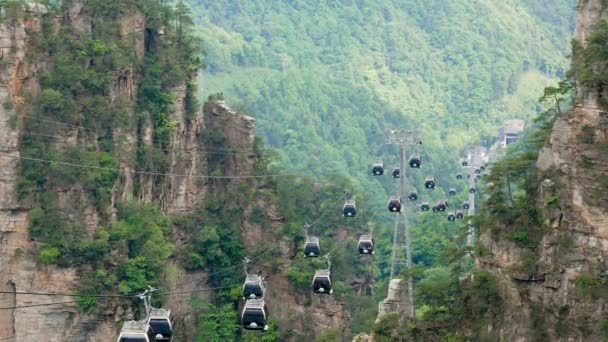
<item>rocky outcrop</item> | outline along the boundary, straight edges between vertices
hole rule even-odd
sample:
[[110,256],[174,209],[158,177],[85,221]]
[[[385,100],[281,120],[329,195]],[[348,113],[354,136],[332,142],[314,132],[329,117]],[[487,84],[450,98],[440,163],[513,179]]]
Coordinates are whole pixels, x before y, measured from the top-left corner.
[[[504,313],[498,320],[486,326],[488,335],[496,336],[502,341],[605,341],[608,331],[608,301],[602,291],[608,288],[608,181],[608,151],[602,147],[608,140],[608,112],[598,104],[599,90],[577,86],[578,96],[574,110],[557,119],[548,143],[541,151],[537,164],[542,177],[538,200],[538,207],[544,207],[547,230],[536,251],[538,258],[536,271],[530,274],[513,271],[513,266],[521,262],[524,251],[507,241],[494,242],[489,233],[481,235],[481,243],[493,253],[493,258],[479,261],[481,267],[491,271],[497,276],[504,301]],[[584,46],[586,38],[598,22],[608,16],[606,1],[598,0],[581,0],[579,4],[579,16],[576,37]]]
[[[23,129],[28,98],[34,98],[40,93],[39,74],[50,67],[44,56],[28,57],[32,37],[39,31],[44,7],[32,6],[23,9],[12,19],[0,24],[0,291],[13,292],[0,295],[0,307],[20,306],[17,310],[0,310],[0,339],[15,336],[17,341],[104,341],[115,339],[120,321],[134,317],[132,311],[114,300],[99,300],[97,311],[90,315],[83,313],[71,297],[23,295],[16,292],[77,292],[81,273],[92,271],[86,267],[73,268],[39,265],[35,253],[39,245],[29,237],[29,212],[36,204],[22,200],[17,192],[19,176],[20,139],[29,132]],[[210,101],[200,110],[187,112],[188,85],[184,82],[167,89],[173,96],[173,109],[170,118],[175,128],[162,146],[168,161],[162,175],[136,173],[137,147],[160,148],[154,138],[151,120],[138,118],[135,112],[139,81],[135,66],[124,66],[113,72],[113,79],[107,93],[109,105],[120,109],[126,123],[112,132],[115,159],[121,172],[112,189],[110,205],[103,211],[92,204],[81,184],[56,186],[51,190],[57,194],[57,206],[71,223],[83,224],[91,237],[102,222],[116,220],[116,203],[130,201],[159,204],[165,214],[190,214],[210,197],[246,182],[253,175],[256,155],[253,151],[255,120],[232,110],[222,101]],[[329,327],[348,333],[349,315],[344,304],[331,297],[297,297],[283,274],[287,263],[277,270],[268,265],[262,265],[269,276],[269,307],[272,317],[280,322],[281,335],[295,341],[298,335],[314,337]],[[240,203],[245,210],[242,234],[248,250],[255,250],[259,243],[281,244],[280,253],[286,260],[295,255],[292,241],[276,239],[283,222],[276,205],[268,199],[250,203]],[[134,47],[136,59],[141,61],[149,49],[165,38],[161,32],[152,32],[146,28],[146,18],[142,13],[131,12],[120,21],[119,30],[120,38]],[[53,25],[70,27],[77,35],[91,35],[93,22],[87,15],[85,0],[72,0],[61,17],[53,18]],[[192,312],[189,296],[174,298],[168,305],[175,315],[180,340],[191,341],[195,339],[196,314]],[[167,266],[166,283],[184,291],[194,290],[206,286],[207,278],[205,272],[187,272],[176,259]],[[81,127],[73,125],[58,128],[53,140],[58,152],[79,144],[96,144],[96,137],[85,138]],[[263,227],[248,220],[255,208],[262,208],[270,221],[270,226]],[[172,236],[177,247],[189,238],[176,230]],[[207,138],[215,131],[221,139],[220,146]],[[254,184],[268,188],[259,178]],[[34,306],[52,302],[60,303],[52,306]],[[220,174],[227,179],[209,178]]]

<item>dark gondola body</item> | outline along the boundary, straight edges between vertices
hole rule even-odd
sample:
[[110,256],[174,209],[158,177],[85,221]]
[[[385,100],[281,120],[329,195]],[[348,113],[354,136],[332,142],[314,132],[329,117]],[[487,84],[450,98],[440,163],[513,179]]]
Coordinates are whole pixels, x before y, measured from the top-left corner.
[[263,281],[261,277],[257,275],[248,275],[243,286],[243,298],[247,300],[250,299],[260,299],[264,297],[264,286]]
[[317,270],[314,275],[312,283],[312,288],[314,293],[323,294],[332,294],[333,292],[330,274],[330,271],[326,270]]
[[266,306],[264,300],[260,299],[250,300],[246,301],[241,317],[241,323],[244,329],[249,330],[268,330],[267,320],[267,311]]
[[372,168],[372,175],[376,176],[380,176],[384,174],[384,168],[383,163],[379,162],[378,162],[374,164]]
[[445,201],[439,201],[437,204],[437,208],[439,212],[445,212],[447,206]]
[[409,164],[411,168],[420,168],[421,166],[421,159],[419,154],[415,153],[414,155],[413,153],[409,160]]
[[408,199],[411,201],[416,201],[418,200],[418,196],[417,191],[411,191],[408,196]]
[[452,222],[456,220],[456,216],[455,213],[451,212],[449,212],[447,217],[448,221]]
[[397,179],[400,178],[400,168],[396,167],[395,167],[392,174],[393,174],[393,178]]
[[166,309],[159,309],[153,308],[150,312],[148,320],[148,324],[152,330],[155,336],[155,341],[162,342],[171,342],[173,334],[173,327],[171,311]]
[[305,244],[304,251],[305,257],[318,257],[320,254],[320,242],[318,237],[308,237]]
[[426,177],[425,182],[425,188],[428,189],[434,189],[436,185],[435,178],[436,177],[428,176],[430,177]]
[[354,200],[347,200],[343,208],[343,215],[346,217],[355,217],[357,213],[356,205]]
[[371,235],[362,235],[359,239],[358,246],[359,254],[363,255],[367,255],[374,254],[374,244],[373,239]]
[[118,338],[116,342],[154,342],[155,338],[154,333],[150,327],[146,322],[136,321],[128,321],[124,323]]
[[428,202],[423,202],[421,205],[421,211],[428,211],[430,210],[430,206]]
[[391,212],[400,212],[402,207],[402,205],[400,199],[397,197],[392,197],[389,199],[388,206],[388,210]]

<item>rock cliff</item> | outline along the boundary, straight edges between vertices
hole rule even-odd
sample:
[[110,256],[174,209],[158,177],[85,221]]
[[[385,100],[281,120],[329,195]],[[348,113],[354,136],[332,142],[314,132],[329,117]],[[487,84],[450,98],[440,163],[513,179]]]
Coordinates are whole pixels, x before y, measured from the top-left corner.
[[[247,182],[237,177],[253,175],[256,156],[253,151],[255,119],[232,111],[223,101],[208,101],[202,109],[188,110],[188,80],[163,89],[164,94],[172,94],[171,122],[173,130],[160,145],[155,137],[153,118],[136,114],[137,96],[142,78],[135,65],[145,59],[150,49],[161,48],[164,37],[163,29],[148,27],[149,19],[140,11],[132,9],[119,20],[120,39],[133,48],[134,61],[114,69],[105,99],[110,108],[118,107],[124,124],[112,128],[110,135],[119,174],[111,188],[108,207],[96,207],[81,184],[49,184],[50,191],[57,194],[56,205],[69,222],[85,226],[88,235],[93,236],[100,225],[115,222],[118,202],[156,203],[166,215],[179,215],[191,213],[209,198]],[[31,101],[41,95],[41,74],[53,67],[45,51],[35,51],[36,41],[43,33],[41,18],[46,15],[46,7],[29,4],[0,9],[4,19],[0,25],[0,290],[10,293],[0,295],[0,307],[21,307],[17,309],[0,310],[0,339],[14,337],[18,341],[105,341],[115,339],[119,329],[119,322],[133,317],[133,308],[112,300],[99,301],[97,310],[89,314],[83,313],[72,297],[27,295],[20,292],[77,292],[81,283],[81,275],[92,270],[86,267],[61,267],[54,265],[41,265],[36,257],[40,243],[29,235],[30,211],[40,205],[35,198],[24,198],[19,194],[20,164],[27,156],[22,151],[23,138],[33,133],[26,124],[32,110]],[[349,317],[344,305],[332,299],[314,299],[312,304],[293,295],[282,268],[276,269],[263,264],[264,271],[273,276],[269,283],[269,307],[274,319],[278,319],[284,340],[320,334],[328,326],[347,332]],[[254,203],[242,203],[245,213],[242,224],[242,237],[248,251],[253,252],[260,243],[281,243],[281,256],[288,259],[295,254],[292,243],[276,238],[282,222],[275,203],[261,199]],[[64,152],[75,146],[95,146],[103,140],[99,134],[77,120],[62,124],[49,119],[42,124],[51,127],[49,142],[56,150]],[[80,37],[91,36],[95,22],[85,0],[63,1],[61,14],[51,20],[55,32],[65,29]],[[189,304],[190,299],[186,295],[169,302],[168,306],[174,311],[181,341],[193,341],[195,336],[194,327],[197,319]],[[174,272],[165,278],[168,285],[188,283],[179,290],[186,291],[206,286],[205,272],[186,271],[177,260],[171,259],[168,267]],[[147,172],[137,165],[140,150],[159,148],[166,153],[166,166],[162,174]],[[268,228],[248,221],[254,207],[263,208],[271,222]],[[175,229],[170,233],[177,248],[190,237]],[[222,142],[207,138],[216,131],[221,132]],[[209,175],[224,175],[229,179],[209,179]],[[60,303],[52,306],[34,306],[52,302]],[[253,185],[264,188],[263,180]],[[48,163],[40,162],[39,168],[46,168]]]
[[[546,231],[537,249],[537,267],[534,274],[512,273],[512,267],[521,262],[525,255],[524,251],[510,242],[493,240],[489,232],[482,234],[480,243],[492,253],[494,257],[479,259],[479,266],[494,273],[499,280],[499,285],[504,302],[503,314],[487,326],[486,334],[502,341],[605,341],[608,334],[608,305],[605,294],[608,272],[608,186],[608,152],[605,148],[608,137],[608,115],[600,100],[603,95],[603,89],[591,89],[577,84],[575,109],[557,119],[548,142],[541,150],[537,164],[541,180],[537,205],[543,209],[546,220]],[[580,0],[576,40],[585,47],[588,39],[598,23],[608,16],[606,2],[601,0]]]

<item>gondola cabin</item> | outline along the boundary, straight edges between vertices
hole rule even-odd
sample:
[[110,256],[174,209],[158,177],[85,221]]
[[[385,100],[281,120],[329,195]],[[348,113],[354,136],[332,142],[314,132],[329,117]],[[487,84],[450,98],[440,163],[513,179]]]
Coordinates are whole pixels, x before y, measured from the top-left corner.
[[476,191],[475,187],[470,187],[469,192],[469,193],[474,194],[476,193]]
[[486,170],[486,166],[485,165],[481,165],[480,168],[481,171],[485,171]]
[[474,170],[475,174],[479,175],[480,173],[481,175],[481,169],[477,168]]
[[432,208],[432,212],[435,213],[439,212],[438,207],[437,206],[433,206]]
[[263,279],[258,275],[247,275],[243,287],[243,299],[247,300],[252,299],[260,299],[264,297],[264,286]]
[[423,202],[421,205],[421,211],[428,211],[430,210],[430,206],[428,202]]
[[480,180],[482,177],[482,175],[476,175],[476,180]]
[[456,189],[454,188],[450,188],[448,192],[449,195],[451,196],[455,196],[456,194]]
[[346,217],[355,217],[357,213],[356,205],[354,200],[346,200],[346,201],[343,208],[343,215]]
[[436,185],[435,181],[435,177],[431,176],[427,176],[425,180],[425,188],[428,189],[434,189]]
[[469,202],[464,202],[462,206],[463,210],[464,208],[465,210],[470,208],[470,206]]
[[152,330],[155,337],[155,341],[161,342],[171,342],[173,334],[173,329],[171,311],[167,309],[160,309],[152,308],[148,320],[148,324]]
[[456,219],[463,219],[464,217],[464,215],[462,211],[457,211],[456,214]]
[[468,167],[468,162],[467,160],[463,160],[461,163],[462,166],[464,167]]
[[416,190],[409,192],[408,199],[411,201],[417,201],[418,199],[418,195]]
[[373,164],[372,171],[372,175],[377,176],[383,175],[384,173],[384,167],[383,162],[380,161]]
[[304,251],[305,257],[318,257],[320,254],[320,242],[319,237],[308,237],[305,244]]
[[392,172],[393,178],[397,179],[400,178],[400,169],[399,167],[395,167],[393,170],[393,174]]
[[420,168],[421,164],[421,159],[419,154],[415,153],[411,155],[409,162],[410,167],[413,168]]
[[128,321],[124,323],[119,336],[117,342],[154,342],[155,340],[154,332],[146,322],[136,321]]
[[332,294],[333,292],[331,280],[330,275],[330,270],[317,270],[314,275],[312,283],[313,292],[321,294]]
[[371,235],[362,235],[359,239],[358,246],[359,254],[364,255],[374,254],[374,244],[373,239]]
[[456,220],[456,214],[452,212],[450,212],[447,217],[448,221],[452,222]]
[[399,197],[395,196],[393,196],[389,199],[388,206],[388,210],[391,212],[400,212],[401,210],[402,205],[400,200]]
[[443,201],[439,201],[437,204],[437,208],[439,212],[445,212],[446,210],[446,203]]
[[463,178],[463,177],[462,173],[458,173],[456,176],[457,181],[458,180],[462,180]]
[[268,326],[267,309],[265,303],[263,299],[255,299],[246,301],[241,316],[241,323],[244,329],[249,330],[268,330]]

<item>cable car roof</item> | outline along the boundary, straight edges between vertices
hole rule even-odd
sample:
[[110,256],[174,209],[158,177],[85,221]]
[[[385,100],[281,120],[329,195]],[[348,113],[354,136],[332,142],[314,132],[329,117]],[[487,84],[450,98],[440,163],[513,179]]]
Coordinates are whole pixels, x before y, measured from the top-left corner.
[[314,276],[316,278],[322,277],[326,277],[329,278],[330,276],[330,271],[326,270],[316,270]]
[[247,275],[246,278],[245,282],[248,283],[259,283],[261,281],[261,277],[258,275]]
[[265,304],[264,299],[251,299],[246,301],[244,309],[260,309],[264,310]]

